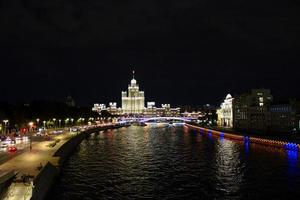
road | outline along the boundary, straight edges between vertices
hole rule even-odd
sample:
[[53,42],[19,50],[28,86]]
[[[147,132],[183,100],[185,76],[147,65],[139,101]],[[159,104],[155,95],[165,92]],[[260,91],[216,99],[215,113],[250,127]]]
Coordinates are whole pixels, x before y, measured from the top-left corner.
[[[56,152],[70,137],[71,133],[67,131],[63,133],[52,137],[53,140],[34,142],[32,145],[32,151],[29,147],[29,142],[25,142],[21,144],[18,144],[20,149],[15,153],[11,154],[7,152],[2,152],[2,160],[3,164],[0,165],[0,173],[8,172],[12,170],[18,173],[17,176],[17,180],[9,187],[7,195],[5,198],[7,200],[21,200],[19,199],[29,200],[31,196],[32,188],[32,184],[25,184],[22,181],[22,175],[29,175],[33,177],[37,176],[39,172],[38,167],[46,165],[48,161],[57,162],[53,156],[54,152]],[[49,147],[49,144],[57,139],[61,140],[53,147]],[[29,180],[32,181],[33,179]]]

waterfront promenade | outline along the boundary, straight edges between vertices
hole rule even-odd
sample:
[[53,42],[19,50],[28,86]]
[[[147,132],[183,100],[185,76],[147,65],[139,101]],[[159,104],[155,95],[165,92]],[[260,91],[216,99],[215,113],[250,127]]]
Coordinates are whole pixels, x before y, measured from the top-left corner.
[[[32,187],[32,182],[34,177],[38,175],[41,169],[37,169],[44,166],[49,162],[56,164],[58,158],[52,156],[69,138],[73,134],[68,131],[60,135],[56,136],[50,141],[46,141],[38,142],[34,143],[31,151],[29,148],[19,155],[6,162],[0,166],[0,172],[4,173],[12,171],[16,173],[16,181],[14,181],[8,189],[7,196],[3,199],[10,200],[18,200],[22,199],[26,200],[31,198]],[[30,176],[29,183],[24,183],[22,179],[24,175]],[[54,142],[54,140],[60,140],[55,146],[51,147],[49,145]]]

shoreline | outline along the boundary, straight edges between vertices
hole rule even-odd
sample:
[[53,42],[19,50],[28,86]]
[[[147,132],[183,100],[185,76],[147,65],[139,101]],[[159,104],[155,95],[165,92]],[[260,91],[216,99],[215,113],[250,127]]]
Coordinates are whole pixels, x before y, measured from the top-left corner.
[[274,147],[282,149],[289,150],[297,152],[300,150],[300,144],[279,140],[272,139],[268,139],[244,135],[240,135],[235,133],[228,133],[224,131],[216,130],[215,130],[211,128],[205,128],[198,126],[193,125],[186,123],[185,126],[192,129],[197,130],[198,130],[202,133],[204,133],[210,135],[210,134],[222,138],[233,140],[243,141],[246,144],[251,144],[251,143],[255,144],[259,144],[261,145]]
[[91,134],[97,132],[112,129],[116,129],[131,126],[127,124],[122,125],[120,124],[114,124],[116,125],[111,125],[99,127],[92,128],[81,132],[64,143],[53,155],[54,161],[48,161],[47,163],[36,177],[34,181],[31,200],[44,200],[48,198],[48,194],[53,189],[53,185],[56,181],[55,179],[60,175],[61,168],[68,159],[74,152],[77,148],[80,143]]
[[[7,172],[11,171],[14,172],[13,180],[9,183],[7,180],[7,186],[3,194],[3,198],[13,199],[36,200],[42,200],[46,199],[54,184],[55,184],[55,180],[59,174],[61,168],[65,162],[73,153],[81,142],[91,134],[97,132],[104,130],[121,128],[131,126],[128,124],[108,124],[110,125],[97,126],[93,126],[72,135],[67,134],[56,137],[58,141],[54,146],[50,146],[52,141],[46,141],[35,143],[32,151],[26,151],[18,155],[0,166],[0,172]],[[27,176],[26,182],[25,182],[24,176]]]

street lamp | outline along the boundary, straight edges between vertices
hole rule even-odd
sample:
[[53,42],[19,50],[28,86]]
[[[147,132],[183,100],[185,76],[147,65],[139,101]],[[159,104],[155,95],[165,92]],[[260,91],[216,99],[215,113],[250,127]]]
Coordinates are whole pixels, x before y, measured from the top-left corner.
[[43,121],[44,129],[46,129],[46,121]]
[[54,124],[54,129],[56,126],[56,118],[53,118]]
[[71,125],[73,126],[74,119],[72,117],[71,120]]
[[61,126],[61,119],[59,119],[59,129]]
[[4,131],[5,135],[7,131],[7,125],[9,122],[9,120],[3,120],[3,121],[5,125],[5,131],[4,129],[5,133]]
[[39,126],[40,119],[38,118],[36,119],[37,123],[37,129]]
[[70,120],[68,117],[65,121],[65,126],[67,126],[67,128]]
[[32,150],[32,128],[34,124],[33,122],[29,122],[29,124],[28,124],[30,128],[29,130],[30,136],[30,150]]

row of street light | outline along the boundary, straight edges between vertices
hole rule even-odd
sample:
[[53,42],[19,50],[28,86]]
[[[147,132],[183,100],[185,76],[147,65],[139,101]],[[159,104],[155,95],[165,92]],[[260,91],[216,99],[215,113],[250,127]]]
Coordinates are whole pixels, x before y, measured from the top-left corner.
[[[42,127],[45,129],[50,127],[57,128],[61,128],[65,126],[72,126],[75,124],[82,124],[85,122],[90,122],[107,120],[107,118],[99,118],[101,117],[93,118],[94,117],[86,118],[81,117],[76,120],[73,118],[67,118],[63,120],[63,119],[52,118],[52,119],[47,121],[45,120],[42,121],[40,118],[36,118],[36,119],[28,123],[28,125],[29,129],[33,129],[34,127],[37,129]],[[10,120],[6,119],[2,121],[4,123],[0,123],[0,133],[6,134],[8,130],[9,125],[9,121]],[[111,120],[109,117],[108,120]]]

